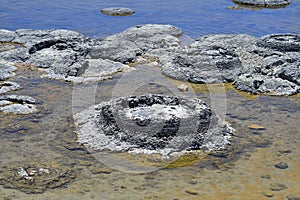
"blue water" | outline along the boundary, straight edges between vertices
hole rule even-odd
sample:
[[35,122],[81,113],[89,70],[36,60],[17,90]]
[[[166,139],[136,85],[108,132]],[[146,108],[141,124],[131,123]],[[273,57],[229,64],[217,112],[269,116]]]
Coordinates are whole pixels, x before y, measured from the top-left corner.
[[[292,4],[284,8],[255,10],[246,9],[240,10],[230,10],[226,7],[236,5],[230,0],[171,0],[108,0],[104,1],[98,0],[50,0],[46,1],[38,0],[0,0],[0,29],[5,29],[14,30],[22,28],[37,29],[68,29],[80,32],[87,36],[94,37],[100,37],[105,36],[122,31],[127,28],[139,24],[153,23],[164,24],[171,24],[180,28],[188,35],[195,38],[206,34],[217,33],[244,33],[257,36],[261,36],[266,34],[287,32],[294,33],[300,33],[300,0],[292,0]],[[101,14],[100,11],[104,7],[119,6],[133,8],[137,12],[133,16],[121,17],[114,17]]]

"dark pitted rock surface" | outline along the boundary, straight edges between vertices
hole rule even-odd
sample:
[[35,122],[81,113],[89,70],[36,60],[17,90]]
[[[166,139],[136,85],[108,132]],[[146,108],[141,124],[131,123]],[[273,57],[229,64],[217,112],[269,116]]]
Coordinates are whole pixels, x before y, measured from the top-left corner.
[[238,4],[251,6],[260,7],[273,8],[284,7],[290,4],[292,2],[289,0],[234,0],[232,1]]
[[5,188],[16,189],[29,194],[34,193],[43,193],[45,190],[59,187],[68,183],[75,178],[75,174],[72,170],[62,167],[52,166],[52,164],[32,162],[25,163],[19,162],[21,163],[12,163],[8,166],[0,168],[0,184],[4,186]]
[[290,95],[298,93],[300,90],[300,49],[296,47],[299,46],[299,35],[291,34],[280,34],[276,35],[268,35],[258,39],[256,45],[251,45],[245,48],[241,48],[236,51],[243,65],[243,73],[235,80],[234,84],[236,88],[245,91],[255,94],[264,93],[272,95]]
[[101,13],[108,15],[115,16],[129,16],[134,14],[135,12],[135,11],[129,8],[119,7],[112,7],[108,8],[105,8],[101,10]]
[[33,113],[37,111],[35,104],[36,104],[36,100],[33,98],[28,96],[10,95],[3,95],[5,96],[0,96],[0,112],[16,114],[29,114]]
[[94,106],[75,115],[75,120],[78,127],[78,142],[87,146],[95,150],[125,151],[134,149],[142,153],[148,150],[152,150],[162,154],[167,152],[178,151],[189,149],[206,149],[214,151],[223,150],[230,144],[229,140],[232,130],[228,125],[219,119],[210,108],[202,101],[198,99],[190,99],[182,97],[172,97],[148,94],[140,96],[124,98],[120,98]]

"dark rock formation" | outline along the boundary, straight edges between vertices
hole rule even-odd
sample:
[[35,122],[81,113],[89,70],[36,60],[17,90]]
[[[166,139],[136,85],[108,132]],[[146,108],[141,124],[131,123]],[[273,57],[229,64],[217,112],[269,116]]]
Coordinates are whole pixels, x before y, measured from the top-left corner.
[[115,16],[129,16],[134,14],[135,12],[135,11],[129,8],[117,7],[112,7],[108,8],[105,8],[101,10],[101,13],[108,15]]
[[95,150],[102,150],[125,151],[135,149],[140,152],[151,150],[156,151],[160,153],[165,152],[179,151],[187,149],[196,149],[221,150],[227,147],[230,143],[228,139],[232,130],[228,125],[221,121],[207,105],[203,101],[196,99],[189,99],[181,97],[171,97],[159,95],[153,95],[149,94],[135,97],[123,98],[115,99],[110,102],[97,105],[81,112],[75,115],[75,119],[78,126],[78,141]]

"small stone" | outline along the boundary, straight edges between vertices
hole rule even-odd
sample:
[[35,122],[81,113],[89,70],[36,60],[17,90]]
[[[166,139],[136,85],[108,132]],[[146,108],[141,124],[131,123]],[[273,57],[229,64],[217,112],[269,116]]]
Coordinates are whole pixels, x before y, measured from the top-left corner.
[[198,192],[194,190],[190,189],[185,190],[186,193],[193,195],[198,195]]
[[93,168],[92,170],[92,174],[108,174],[112,173],[112,170],[111,170],[107,168]]
[[256,130],[265,130],[265,127],[264,127],[260,125],[254,124],[252,124],[248,126],[249,129]]
[[287,200],[300,200],[300,196],[298,195],[292,194],[290,194],[286,196]]
[[114,16],[129,16],[134,14],[135,12],[135,11],[129,8],[115,7],[111,7],[109,8],[105,8],[101,10],[101,13],[104,14]]
[[292,150],[286,149],[282,150],[279,150],[279,153],[283,154],[287,154],[292,153]]
[[271,184],[269,189],[272,191],[279,191],[284,190],[288,188],[286,185],[279,183],[273,183]]
[[288,164],[284,162],[281,162],[274,165],[274,166],[279,169],[284,169],[288,168]]
[[188,91],[188,85],[184,84],[182,84],[178,86],[178,90],[182,92],[184,92]]
[[263,195],[267,197],[273,197],[274,195],[274,193],[270,191],[267,191],[263,192]]
[[261,178],[266,179],[271,179],[271,176],[267,174],[264,174],[260,176]]

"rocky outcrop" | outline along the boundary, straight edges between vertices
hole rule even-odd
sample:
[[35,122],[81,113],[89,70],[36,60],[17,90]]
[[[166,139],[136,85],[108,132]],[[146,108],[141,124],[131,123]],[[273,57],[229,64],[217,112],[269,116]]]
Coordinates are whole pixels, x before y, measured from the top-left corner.
[[238,54],[244,68],[242,75],[237,78],[234,83],[236,88],[245,91],[255,94],[262,93],[266,93],[272,95],[289,95],[298,93],[300,90],[300,47],[300,36],[292,34],[277,34],[273,35],[268,35],[258,39],[255,45],[248,46],[247,48],[239,49]]
[[[226,34],[207,35],[186,44],[183,40],[183,33],[179,28],[169,25],[146,24],[133,27],[117,34],[100,39],[91,39],[73,31],[59,30],[18,30],[14,32],[1,30],[0,34],[5,35],[2,40],[14,44],[14,48],[6,47],[5,51],[0,51],[0,58],[6,61],[17,62],[26,62],[44,69],[47,77],[75,82],[98,81],[110,78],[114,73],[129,69],[129,65],[146,64],[153,66],[161,66],[163,74],[172,78],[195,83],[207,83],[234,82],[235,88],[255,94],[264,93],[275,95],[291,95],[299,92],[300,74],[299,70],[300,66],[299,50],[300,44],[300,36],[295,34],[279,34],[269,35],[259,38],[243,34],[225,35]],[[0,80],[6,80],[14,71],[1,61],[0,65],[6,65],[0,69]]]
[[94,59],[102,58],[111,60],[125,64],[131,63],[136,61],[137,56],[139,56],[146,52],[148,52],[151,50],[156,50],[161,49],[165,51],[179,47],[180,40],[177,38],[183,34],[183,33],[180,29],[170,25],[159,25],[149,24],[147,25],[137,26],[130,28],[126,30],[121,33],[110,36],[106,38],[99,42],[99,44],[93,47],[90,53],[90,57]]
[[135,12],[135,11],[129,8],[119,7],[112,7],[108,8],[105,8],[101,10],[101,13],[108,15],[115,16],[129,16],[134,14]]
[[230,144],[229,140],[232,130],[230,127],[218,118],[211,108],[202,101],[198,99],[190,99],[182,97],[171,97],[160,95],[153,95],[149,94],[140,96],[124,98],[118,98],[107,103],[103,103],[83,111],[75,115],[75,121],[78,127],[78,142],[85,145],[90,148],[97,150],[127,151],[133,149],[137,152],[155,151],[162,154],[167,154],[171,152],[177,151],[199,149],[206,149],[214,151],[223,150]]
[[262,7],[271,8],[275,8],[284,7],[290,4],[292,2],[289,0],[233,0],[233,2],[239,4],[249,6]]

